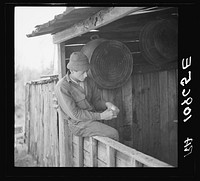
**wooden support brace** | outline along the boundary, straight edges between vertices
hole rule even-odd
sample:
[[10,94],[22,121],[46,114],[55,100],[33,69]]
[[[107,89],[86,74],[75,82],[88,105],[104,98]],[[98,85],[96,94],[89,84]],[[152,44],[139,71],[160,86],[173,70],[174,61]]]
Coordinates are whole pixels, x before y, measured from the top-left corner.
[[78,137],[78,165],[79,167],[83,167],[83,137]]
[[57,45],[58,47],[58,67],[59,79],[61,79],[66,73],[65,57],[65,48],[64,43],[61,43]]
[[93,139],[95,138],[90,137],[89,141],[90,139],[90,154],[91,160],[90,158],[91,163],[91,167],[97,167],[97,140]]
[[107,163],[107,167],[115,167],[115,149],[108,145],[106,145],[107,149],[106,147],[107,151],[107,159],[108,159]]
[[136,167],[136,161],[132,156],[131,158],[131,165],[132,167]]

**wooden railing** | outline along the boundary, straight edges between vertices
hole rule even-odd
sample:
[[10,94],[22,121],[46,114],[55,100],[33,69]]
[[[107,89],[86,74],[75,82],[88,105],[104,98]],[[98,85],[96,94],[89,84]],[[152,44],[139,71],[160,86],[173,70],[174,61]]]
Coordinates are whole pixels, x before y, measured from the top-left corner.
[[73,152],[73,166],[76,167],[172,167],[172,166],[168,164],[150,156],[140,152],[125,145],[118,142],[107,137],[102,137],[96,136],[88,138],[84,138],[75,136],[73,134],[72,154]]

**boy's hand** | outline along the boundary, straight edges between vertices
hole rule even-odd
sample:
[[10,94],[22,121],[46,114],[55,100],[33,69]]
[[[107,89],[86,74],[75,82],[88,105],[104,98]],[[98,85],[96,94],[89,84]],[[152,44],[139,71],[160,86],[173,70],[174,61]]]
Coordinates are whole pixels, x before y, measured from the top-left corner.
[[107,102],[105,103],[108,109],[108,110],[112,110],[113,112],[113,114],[116,118],[119,112],[120,112],[119,108],[110,102]]
[[108,109],[107,108],[104,112],[100,113],[101,119],[102,120],[110,120],[114,118],[116,118],[116,116],[114,115],[112,110]]

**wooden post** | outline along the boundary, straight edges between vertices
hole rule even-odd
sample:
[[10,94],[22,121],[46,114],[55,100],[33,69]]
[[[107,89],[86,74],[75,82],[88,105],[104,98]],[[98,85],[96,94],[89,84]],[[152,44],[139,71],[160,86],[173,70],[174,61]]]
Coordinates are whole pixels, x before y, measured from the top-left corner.
[[90,152],[91,160],[90,158],[91,162],[91,167],[97,167],[97,140],[93,139],[95,138],[90,137],[89,141],[90,139]]
[[68,153],[67,135],[65,134],[66,130],[66,123],[64,123],[64,118],[63,120],[61,113],[59,108],[59,110],[59,137],[59,147],[60,161],[60,165],[61,167],[70,166],[69,155],[68,157],[69,151]]
[[106,147],[107,153],[107,159],[108,159],[107,163],[107,167],[115,167],[115,149],[108,145],[106,145],[107,149]]
[[78,165],[79,167],[83,167],[83,148],[84,150],[83,145],[83,137],[78,137]]
[[30,150],[30,85],[27,83],[25,86],[25,143],[27,144],[28,148],[28,153]]
[[65,119],[64,125],[65,123],[65,130],[64,128],[65,138],[65,154],[67,157],[66,162],[69,167],[72,167],[73,165],[73,154],[72,150],[73,152],[72,145],[73,147],[72,143],[73,144],[72,138],[73,140],[73,135],[69,128],[68,123]]
[[132,156],[131,158],[131,165],[132,167],[136,167],[136,161]]
[[123,107],[125,111],[123,119],[123,140],[125,144],[131,147],[133,146],[133,121],[132,123],[133,118],[133,114],[132,97],[132,75],[128,80],[126,84],[122,87],[122,95]]
[[[72,165],[72,136],[69,130],[68,123],[62,117],[60,109],[59,111],[59,142],[60,160],[60,166],[66,166],[71,167]],[[59,79],[61,79],[66,73],[65,54],[65,43],[63,42],[58,44],[57,43],[58,49],[58,69]]]
[[138,161],[134,161],[136,162],[136,167],[144,167],[144,164]]
[[58,48],[58,69],[59,79],[60,79],[66,74],[66,70],[65,57],[65,45],[64,47],[65,43],[63,42],[59,44],[57,44]]

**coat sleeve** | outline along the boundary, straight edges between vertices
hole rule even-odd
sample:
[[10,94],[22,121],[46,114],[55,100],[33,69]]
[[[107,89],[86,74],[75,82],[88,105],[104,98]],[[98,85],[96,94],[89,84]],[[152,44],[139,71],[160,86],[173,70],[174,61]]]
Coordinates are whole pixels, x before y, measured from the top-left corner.
[[93,112],[81,109],[77,106],[70,92],[64,87],[60,86],[56,86],[55,89],[55,93],[58,100],[58,103],[62,110],[72,119],[78,121],[87,121],[96,120],[100,120],[100,113]]
[[93,89],[92,94],[92,101],[93,105],[97,111],[103,111],[107,109],[105,108],[107,108],[105,104],[106,102],[101,96],[100,90],[98,89],[95,83],[94,82],[92,87],[93,87],[92,91]]

